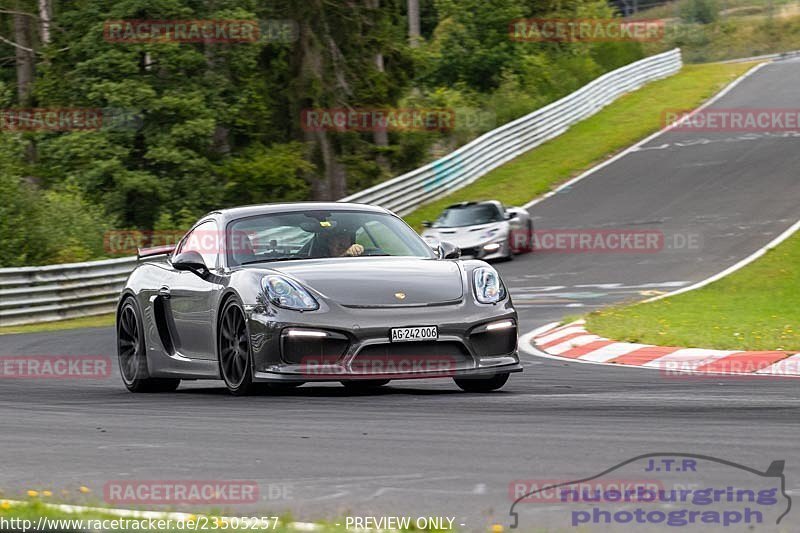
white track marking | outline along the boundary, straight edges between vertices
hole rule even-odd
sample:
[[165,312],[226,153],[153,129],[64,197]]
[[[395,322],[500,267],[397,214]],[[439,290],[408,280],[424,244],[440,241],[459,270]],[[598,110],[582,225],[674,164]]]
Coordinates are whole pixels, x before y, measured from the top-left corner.
[[726,95],[743,81],[761,68],[762,68],[770,63],[762,63],[753,67],[699,107],[684,117],[679,121],[664,128],[658,131],[579,175],[565,182],[552,191],[530,201],[522,206],[525,210],[546,199],[571,186],[631,153],[636,151],[641,147],[688,120],[694,115],[717,101]]
[[694,370],[704,365],[732,354],[737,353],[737,351],[710,350],[694,348],[684,348],[658,358],[643,364],[641,366],[650,368],[665,369],[670,369],[683,371]]
[[800,229],[800,219],[798,221],[770,242],[750,255],[731,266],[712,276],[692,285],[661,295],[647,299],[639,303],[645,303],[655,301],[680,294],[700,288],[710,284],[746,266],[762,256],[771,249],[774,248],[787,239]]
[[559,355],[574,348],[599,340],[604,340],[597,335],[588,334],[573,338],[554,346],[547,348],[547,351],[555,355]]
[[[605,161],[570,180],[548,193],[527,203],[523,207],[528,208],[540,202],[631,153],[689,119],[697,113],[721,99],[746,79],[770,63],[762,63],[753,67],[691,113],[678,122],[662,129]],[[706,286],[738,270],[751,263],[787,239],[800,229],[800,214],[798,220],[790,227],[760,249],[731,266],[712,276],[694,284],[680,288],[674,291],[643,300],[640,304],[650,302],[677,295]],[[520,347],[524,352],[542,357],[592,364],[607,364],[619,367],[620,366],[598,360],[587,359],[586,357],[569,359],[545,353],[532,346],[531,340],[538,331],[547,331],[542,327],[523,335],[519,342]],[[765,376],[776,375],[787,375],[785,371],[800,368],[800,353],[772,365],[767,368],[754,373],[744,374]],[[652,369],[652,367],[627,365],[626,368],[639,368]],[[598,353],[592,359],[603,359]]]
[[785,376],[795,374],[800,374],[800,354],[796,354],[771,365],[761,370],[756,371],[755,374],[766,375]]
[[543,345],[554,341],[560,338],[564,337],[573,333],[579,333],[585,331],[583,327],[578,325],[572,327],[566,328],[538,339],[539,343]]
[[650,346],[645,344],[627,343],[618,342],[588,353],[578,359],[589,362],[596,362],[603,363],[645,347]]

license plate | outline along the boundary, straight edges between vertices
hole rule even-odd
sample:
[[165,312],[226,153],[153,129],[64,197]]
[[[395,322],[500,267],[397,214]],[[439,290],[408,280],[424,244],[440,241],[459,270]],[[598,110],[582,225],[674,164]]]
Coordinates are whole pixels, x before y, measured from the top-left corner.
[[435,326],[424,326],[420,327],[391,328],[390,338],[391,342],[421,341],[424,340],[436,340],[438,337],[438,328]]

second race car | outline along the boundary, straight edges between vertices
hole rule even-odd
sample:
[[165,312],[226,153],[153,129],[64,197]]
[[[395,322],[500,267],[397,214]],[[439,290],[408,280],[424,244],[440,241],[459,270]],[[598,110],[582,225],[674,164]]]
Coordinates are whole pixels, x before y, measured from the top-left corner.
[[441,241],[451,242],[460,248],[462,257],[488,260],[497,259],[512,259],[515,254],[532,251],[534,242],[533,223],[527,210],[521,208],[504,206],[501,202],[492,200],[479,202],[465,202],[448,206],[434,223],[424,222],[425,229],[422,234],[423,238],[434,247]]

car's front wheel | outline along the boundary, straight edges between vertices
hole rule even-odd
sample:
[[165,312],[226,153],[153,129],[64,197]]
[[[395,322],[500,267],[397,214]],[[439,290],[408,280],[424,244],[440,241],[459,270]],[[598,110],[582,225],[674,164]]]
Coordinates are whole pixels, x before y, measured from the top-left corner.
[[230,298],[223,307],[218,332],[218,348],[220,371],[221,376],[230,393],[237,396],[242,396],[254,393],[258,387],[253,380],[253,373],[251,361],[249,337],[243,309],[235,299]]
[[502,388],[509,379],[509,373],[502,373],[486,378],[453,378],[457,386],[466,392],[489,392]]
[[180,379],[174,379],[154,378],[150,377],[146,357],[146,351],[143,330],[137,306],[133,298],[128,297],[121,306],[117,321],[117,340],[118,358],[121,376],[124,384],[129,391],[138,393],[143,392],[170,392],[176,390],[180,383]]

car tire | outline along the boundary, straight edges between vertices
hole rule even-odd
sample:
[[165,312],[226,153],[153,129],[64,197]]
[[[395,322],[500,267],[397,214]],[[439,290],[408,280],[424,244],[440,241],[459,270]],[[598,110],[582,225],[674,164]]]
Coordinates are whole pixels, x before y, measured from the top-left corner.
[[466,392],[472,392],[481,393],[490,392],[502,388],[509,379],[509,373],[501,373],[487,378],[454,378],[454,381],[459,388]]
[[144,338],[141,316],[135,301],[133,297],[126,297],[118,313],[116,328],[117,332],[117,351],[121,377],[124,384],[130,392],[143,393],[171,392],[176,390],[180,384],[181,379],[157,378],[150,377],[146,356],[146,346]]
[[253,394],[265,388],[253,381],[253,375],[252,360],[248,330],[244,310],[235,298],[230,298],[224,304],[221,311],[217,337],[217,349],[220,374],[229,392],[235,396],[244,396]]
[[361,380],[343,381],[339,382],[349,391],[354,392],[365,392],[377,389],[389,383],[391,381],[387,379],[376,379],[374,380]]

